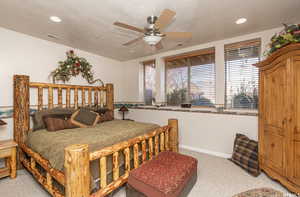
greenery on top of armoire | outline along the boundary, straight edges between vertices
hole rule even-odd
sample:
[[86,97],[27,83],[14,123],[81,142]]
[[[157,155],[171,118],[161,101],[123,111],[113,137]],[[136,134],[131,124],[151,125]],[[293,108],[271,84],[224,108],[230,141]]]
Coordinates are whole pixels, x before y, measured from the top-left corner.
[[300,24],[294,24],[290,25],[284,24],[284,28],[281,32],[277,33],[271,38],[271,42],[269,45],[270,49],[266,52],[266,55],[269,55],[281,48],[289,44],[294,43],[299,43],[300,41]]

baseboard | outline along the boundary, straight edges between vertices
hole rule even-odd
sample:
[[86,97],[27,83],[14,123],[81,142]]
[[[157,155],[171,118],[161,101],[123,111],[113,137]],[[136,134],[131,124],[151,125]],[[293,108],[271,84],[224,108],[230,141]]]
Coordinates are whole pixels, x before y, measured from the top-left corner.
[[231,156],[232,155],[224,153],[212,151],[204,149],[198,148],[193,147],[184,145],[180,145],[179,147],[185,149],[201,153],[203,153],[219,157],[226,158],[230,158]]

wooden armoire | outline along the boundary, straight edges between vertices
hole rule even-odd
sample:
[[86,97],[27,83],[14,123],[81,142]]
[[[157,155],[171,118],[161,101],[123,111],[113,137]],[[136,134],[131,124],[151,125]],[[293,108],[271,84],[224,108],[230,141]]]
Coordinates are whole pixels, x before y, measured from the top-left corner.
[[259,159],[261,169],[274,179],[278,180],[291,191],[296,193],[300,193],[300,44],[291,44],[279,50],[272,54],[265,60],[255,65],[260,69],[259,115]]

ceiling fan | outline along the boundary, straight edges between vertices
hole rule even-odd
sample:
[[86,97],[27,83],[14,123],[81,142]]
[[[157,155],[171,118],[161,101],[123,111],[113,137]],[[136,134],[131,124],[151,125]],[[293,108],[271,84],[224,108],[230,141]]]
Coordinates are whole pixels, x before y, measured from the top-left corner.
[[192,33],[188,32],[162,32],[163,29],[172,22],[173,18],[177,14],[173,11],[165,8],[159,17],[155,16],[150,16],[147,18],[148,26],[144,28],[140,28],[129,25],[124,23],[118,22],[118,21],[114,23],[114,25],[127,29],[138,32],[144,34],[139,37],[124,44],[122,45],[124,46],[128,46],[141,40],[143,40],[148,44],[151,46],[156,46],[154,47],[158,50],[163,48],[163,46],[161,40],[165,38],[176,39],[185,39],[190,38],[192,37]]

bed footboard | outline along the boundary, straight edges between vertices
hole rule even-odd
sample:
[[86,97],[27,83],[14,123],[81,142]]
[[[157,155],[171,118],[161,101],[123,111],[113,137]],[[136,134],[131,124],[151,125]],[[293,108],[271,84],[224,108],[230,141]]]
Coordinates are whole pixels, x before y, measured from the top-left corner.
[[65,175],[66,183],[65,188],[66,188],[65,192],[66,196],[73,197],[73,196],[84,197],[88,197],[90,193],[90,165],[88,145],[74,145],[67,147],[65,150],[65,163],[64,161]]
[[[160,127],[152,132],[106,148],[89,153],[88,149],[88,145],[73,145],[65,149],[65,175],[66,183],[65,187],[66,191],[66,197],[102,197],[107,195],[127,182],[130,170],[137,168],[142,164],[148,160],[150,160],[160,152],[167,151],[178,151],[178,121],[175,119],[170,119],[167,126]],[[90,194],[90,162],[95,160],[100,160],[99,165],[100,189],[92,194]],[[113,179],[111,183],[108,183],[107,172],[108,171],[107,162],[109,156],[112,156],[112,175]],[[125,173],[120,175],[120,153],[124,153],[124,159]],[[133,166],[131,166],[131,155],[133,155]]]

